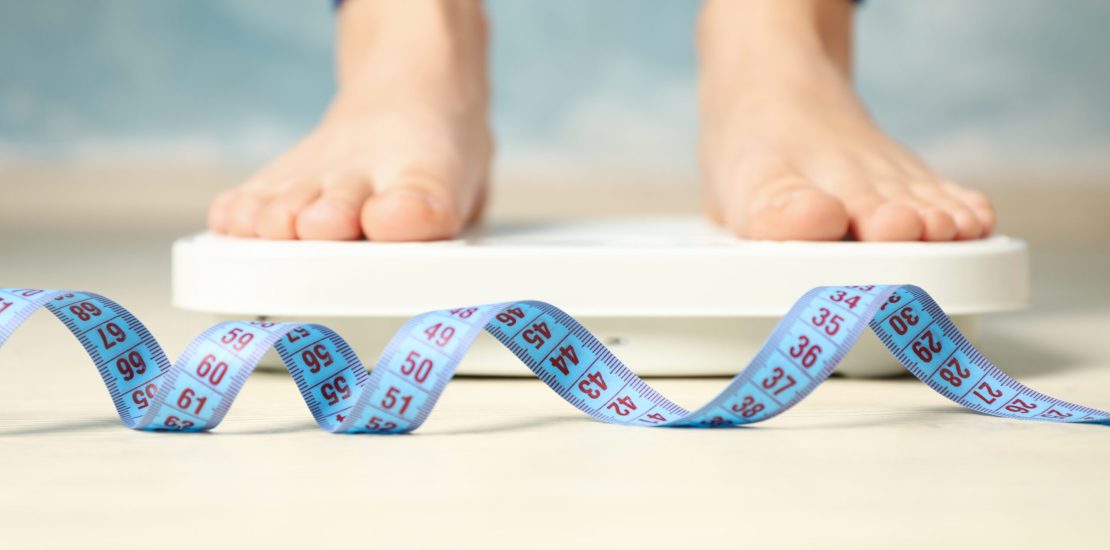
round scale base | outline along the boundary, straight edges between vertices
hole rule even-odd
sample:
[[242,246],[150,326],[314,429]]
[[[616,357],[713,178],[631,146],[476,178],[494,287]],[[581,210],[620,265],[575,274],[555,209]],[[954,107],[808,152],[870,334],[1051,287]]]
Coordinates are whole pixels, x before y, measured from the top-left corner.
[[[739,240],[698,218],[640,218],[529,224],[492,224],[475,229],[457,240],[428,243],[265,241],[200,234],[179,240],[173,248],[173,292],[175,306],[228,318],[262,318],[319,322],[337,329],[370,365],[405,318],[427,310],[532,298],[553,303],[579,319],[638,374],[651,376],[730,375],[741,369],[795,300],[815,285],[913,283],[928,290],[972,340],[976,315],[1025,307],[1029,290],[1027,248],[1023,241],[1000,236],[977,241],[948,243],[760,242]],[[482,338],[462,363],[460,374],[526,375],[529,371],[492,339]],[[844,360],[838,372],[859,376],[883,376],[903,371],[870,333]]]

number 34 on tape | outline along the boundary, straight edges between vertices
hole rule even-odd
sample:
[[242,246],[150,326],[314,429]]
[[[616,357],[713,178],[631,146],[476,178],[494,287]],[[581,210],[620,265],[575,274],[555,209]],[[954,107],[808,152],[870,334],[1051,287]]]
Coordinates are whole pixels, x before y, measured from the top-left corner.
[[474,339],[483,330],[496,337],[563,399],[601,421],[636,426],[722,427],[765,421],[793,407],[825,380],[868,325],[902,365],[934,390],[962,406],[992,416],[1056,422],[1110,424],[1110,413],[1063,401],[1031,390],[1000,371],[971,345],[925,291],[910,285],[818,287],[803,295],[777,326],[757,356],[711,401],[692,413],[665,398],[636,376],[579,323],[553,305],[536,301],[509,302],[429,312],[412,318],[393,337],[374,368],[369,372],[337,333],[319,324],[260,322],[225,322],[212,326],[191,342],[176,363],[172,363],[145,327],[123,307],[101,295],[85,292],[30,289],[0,289],[0,346],[33,313],[44,306],[66,325],[92,358],[125,425],[135,430],[209,431],[221,422],[246,380],[268,348],[276,348],[319,425],[326,431],[344,433],[399,433],[414,430],[425,421]]

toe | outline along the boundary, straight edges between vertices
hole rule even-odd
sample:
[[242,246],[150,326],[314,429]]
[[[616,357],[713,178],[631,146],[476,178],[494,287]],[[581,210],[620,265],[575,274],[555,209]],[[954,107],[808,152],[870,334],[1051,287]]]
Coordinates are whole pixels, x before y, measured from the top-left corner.
[[238,237],[256,237],[256,222],[259,214],[267,202],[267,196],[253,190],[241,189],[235,196],[228,208],[229,213],[227,234]]
[[926,241],[947,241],[956,240],[958,233],[957,224],[950,213],[942,208],[927,206],[918,208],[918,213],[924,224],[922,239]]
[[321,186],[317,180],[301,180],[291,184],[269,201],[259,214],[257,219],[256,232],[261,238],[284,240],[294,239],[298,238],[296,223],[299,214],[320,196]]
[[465,218],[456,200],[443,179],[437,177],[412,175],[401,179],[397,183],[386,186],[367,201],[363,207],[361,218],[363,232],[368,239],[379,241],[426,241],[454,238],[461,229]]
[[978,191],[969,189],[952,182],[944,182],[941,186],[948,194],[964,203],[976,217],[982,227],[981,236],[987,236],[994,230],[997,220],[993,205],[986,195]]
[[890,201],[881,197],[877,194],[862,194],[845,201],[851,221],[851,233],[859,241],[914,241],[921,240],[925,232],[925,223],[919,213],[918,209],[906,203]]
[[[931,182],[923,182],[909,186],[913,193],[925,206],[921,207],[923,218],[927,209],[939,209],[941,213],[933,213],[927,219],[926,240],[958,240],[975,239],[983,236],[983,226],[973,211],[962,201],[951,195],[938,184]],[[951,236],[946,239],[939,236],[945,232],[937,228],[929,227],[929,223],[935,221],[939,222],[946,212],[948,220],[943,224],[954,223],[955,230]]]
[[221,193],[214,199],[209,208],[208,215],[208,226],[211,231],[220,234],[226,234],[229,232],[231,211],[230,209],[235,197],[235,190],[228,190]]
[[319,197],[303,208],[296,217],[295,230],[298,238],[309,240],[352,240],[361,238],[362,232],[359,223],[359,212],[363,205],[371,194],[371,186],[368,180],[361,176],[349,174],[329,178],[322,180]]

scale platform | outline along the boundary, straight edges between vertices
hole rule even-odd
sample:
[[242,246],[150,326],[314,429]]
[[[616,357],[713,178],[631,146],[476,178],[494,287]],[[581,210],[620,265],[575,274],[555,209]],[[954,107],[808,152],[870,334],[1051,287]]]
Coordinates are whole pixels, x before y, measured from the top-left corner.
[[[1025,307],[1029,297],[1028,252],[1025,242],[1002,236],[974,241],[946,243],[773,242],[740,240],[699,217],[651,217],[558,222],[491,223],[475,228],[457,240],[423,243],[276,241],[232,238],[203,233],[181,239],[173,246],[173,302],[180,308],[213,314],[217,319],[264,319],[321,322],[338,331],[370,366],[406,318],[428,310],[522,299],[537,299],[556,304],[583,323],[637,374],[651,376],[733,375],[752,358],[781,315],[806,291],[818,285],[890,283],[914,283],[928,290],[973,342],[978,315]],[[460,366],[460,374],[527,375],[531,372],[492,338],[480,338]],[[905,372],[869,331],[845,359],[838,372],[851,376],[882,376]],[[274,354],[263,365],[281,365]]]

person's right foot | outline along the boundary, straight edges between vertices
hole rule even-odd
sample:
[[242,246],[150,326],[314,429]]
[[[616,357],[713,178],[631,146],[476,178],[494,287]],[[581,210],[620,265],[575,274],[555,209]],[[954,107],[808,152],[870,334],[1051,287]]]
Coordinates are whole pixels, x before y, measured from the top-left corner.
[[209,227],[217,233],[245,237],[346,240],[362,238],[383,241],[435,240],[453,237],[478,216],[483,203],[493,143],[487,122],[488,96],[486,56],[487,30],[478,0],[359,0],[346,2],[339,10],[338,68],[340,88],[316,130],[242,184],[216,197],[209,210]]

